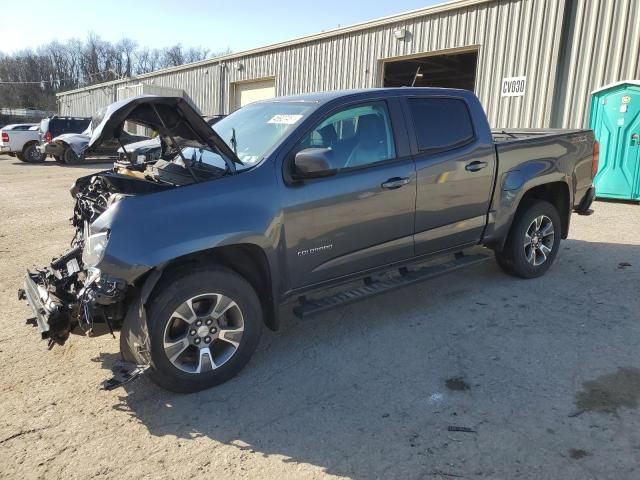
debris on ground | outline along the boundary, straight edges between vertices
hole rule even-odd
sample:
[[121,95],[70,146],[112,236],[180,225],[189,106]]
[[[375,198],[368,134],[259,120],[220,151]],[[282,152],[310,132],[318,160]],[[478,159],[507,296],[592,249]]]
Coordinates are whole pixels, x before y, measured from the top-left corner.
[[583,458],[591,455],[590,453],[583,449],[570,449],[569,452],[569,456],[573,459],[581,459]]
[[459,377],[453,377],[446,380],[446,387],[450,390],[456,391],[460,391],[469,390],[470,386],[466,382],[463,377],[457,376]]
[[469,427],[457,426],[448,426],[448,431],[453,432],[475,433],[477,433],[478,432],[474,429]]

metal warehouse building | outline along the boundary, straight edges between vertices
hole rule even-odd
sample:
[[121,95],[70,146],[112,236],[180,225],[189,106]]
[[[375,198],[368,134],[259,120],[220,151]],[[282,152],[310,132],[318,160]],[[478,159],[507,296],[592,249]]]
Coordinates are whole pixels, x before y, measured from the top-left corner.
[[301,38],[294,40],[122,80],[118,80],[58,94],[60,114],[89,115],[114,101],[142,93],[186,95],[207,115],[228,113],[252,101],[277,96],[327,90],[412,85],[467,88],[475,91],[484,106],[493,127],[581,127],[587,125],[590,92],[612,82],[640,78],[640,0],[458,0]]

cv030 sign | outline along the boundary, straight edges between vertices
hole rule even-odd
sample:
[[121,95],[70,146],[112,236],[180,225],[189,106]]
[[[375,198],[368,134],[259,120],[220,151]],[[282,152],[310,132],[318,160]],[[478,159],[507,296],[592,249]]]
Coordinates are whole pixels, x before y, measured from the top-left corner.
[[526,87],[526,76],[519,77],[515,77],[503,78],[502,82],[501,91],[501,96],[503,97],[524,96]]

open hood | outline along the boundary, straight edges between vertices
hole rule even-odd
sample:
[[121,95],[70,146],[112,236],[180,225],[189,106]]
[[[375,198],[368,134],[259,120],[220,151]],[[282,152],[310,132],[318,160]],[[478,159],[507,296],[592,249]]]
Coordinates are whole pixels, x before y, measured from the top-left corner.
[[125,121],[131,121],[157,131],[159,136],[167,140],[172,136],[177,142],[184,141],[195,141],[216,149],[226,158],[238,164],[243,165],[235,154],[218,134],[214,131],[194,108],[184,99],[180,97],[165,97],[150,95],[142,95],[113,103],[107,107],[102,118],[97,119],[86,151],[90,151],[105,142],[119,136]]

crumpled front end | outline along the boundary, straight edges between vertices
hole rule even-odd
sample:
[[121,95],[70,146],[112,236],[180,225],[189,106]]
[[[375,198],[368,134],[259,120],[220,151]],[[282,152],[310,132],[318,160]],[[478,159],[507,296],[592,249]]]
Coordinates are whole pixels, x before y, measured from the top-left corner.
[[78,328],[87,335],[92,335],[95,323],[106,323],[111,329],[124,318],[124,306],[122,302],[124,298],[125,285],[118,281],[110,281],[101,277],[98,271],[86,270],[82,269],[78,249],[73,247],[69,252],[54,260],[49,267],[33,272],[27,272],[24,283],[24,289],[20,290],[19,297],[27,300],[35,315],[35,322],[44,340],[48,338],[50,344],[64,344],[73,329]]
[[120,197],[111,193],[99,175],[73,186],[76,202],[72,223],[76,229],[70,248],[62,255],[52,260],[49,266],[33,271],[28,271],[25,277],[23,289],[19,290],[19,298],[27,301],[34,313],[34,320],[43,338],[48,339],[50,346],[64,343],[75,328],[89,336],[93,333],[95,324],[100,323],[106,324],[111,330],[120,323],[124,317],[127,286],[124,281],[107,277],[98,270],[86,264],[86,257],[91,254],[84,247],[96,237],[90,236],[90,224]]

